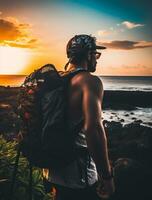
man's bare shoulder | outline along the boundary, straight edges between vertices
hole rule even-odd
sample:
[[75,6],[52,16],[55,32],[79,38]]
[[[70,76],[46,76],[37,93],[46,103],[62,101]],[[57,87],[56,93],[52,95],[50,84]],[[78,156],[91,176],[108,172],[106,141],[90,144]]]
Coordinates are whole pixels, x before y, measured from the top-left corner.
[[85,87],[97,88],[97,87],[103,89],[103,85],[101,80],[98,76],[90,74],[89,72],[83,72],[79,74],[78,74],[76,78],[78,80],[76,80],[78,84],[82,87],[84,86]]
[[102,82],[98,76],[93,75],[88,72],[82,72],[78,74],[73,78],[72,83],[72,85],[77,88],[81,92],[86,94],[86,93],[90,94],[92,93],[94,95],[99,97],[100,99],[103,95],[103,86]]

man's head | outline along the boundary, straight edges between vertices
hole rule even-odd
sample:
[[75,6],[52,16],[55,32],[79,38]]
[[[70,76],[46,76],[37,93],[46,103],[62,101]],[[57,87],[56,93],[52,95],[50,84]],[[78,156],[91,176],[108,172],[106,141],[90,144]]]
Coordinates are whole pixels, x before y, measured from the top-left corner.
[[96,38],[89,35],[81,34],[83,35],[77,35],[70,39],[67,45],[66,49],[67,53],[67,57],[69,58],[69,63],[76,64],[74,65],[79,65],[85,62],[87,63],[87,65],[88,71],[93,72],[96,70],[96,66],[97,62],[96,60],[100,57],[101,53],[96,51],[98,50],[96,49],[105,49],[106,47],[101,46],[97,46],[96,43]]

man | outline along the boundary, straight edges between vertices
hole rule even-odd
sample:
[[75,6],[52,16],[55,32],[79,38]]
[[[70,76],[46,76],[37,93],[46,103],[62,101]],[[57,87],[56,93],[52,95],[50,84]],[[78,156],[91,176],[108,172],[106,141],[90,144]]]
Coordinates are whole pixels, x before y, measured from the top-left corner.
[[[63,169],[50,170],[50,174],[49,181],[54,184],[56,191],[56,199],[59,200],[81,200],[79,199],[88,200],[95,200],[103,198],[108,198],[114,191],[114,184],[112,170],[109,162],[107,145],[107,141],[105,131],[101,120],[102,110],[103,88],[101,80],[96,76],[89,73],[96,71],[97,58],[98,60],[101,54],[95,50],[100,49],[105,49],[105,47],[97,46],[95,38],[88,35],[77,35],[68,42],[67,47],[67,54],[69,61],[65,67],[69,71],[79,71],[71,80],[69,84],[68,93],[68,116],[69,126],[74,126],[80,122],[83,118],[83,125],[81,131],[76,135],[75,143],[79,149],[87,149],[89,153],[82,155],[80,154],[76,160]],[[98,185],[97,182],[103,183]]]

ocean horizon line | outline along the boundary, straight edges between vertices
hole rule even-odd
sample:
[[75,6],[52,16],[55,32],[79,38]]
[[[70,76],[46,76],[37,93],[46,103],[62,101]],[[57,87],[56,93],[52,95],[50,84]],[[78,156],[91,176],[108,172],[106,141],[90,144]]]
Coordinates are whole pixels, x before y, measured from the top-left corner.
[[[96,73],[97,76],[108,77],[152,77],[152,75],[143,75],[145,76],[141,75],[143,76],[137,75],[100,75],[102,74],[98,75]],[[1,78],[3,76],[7,77],[5,76],[26,76],[30,75],[30,73],[28,74],[0,74]]]

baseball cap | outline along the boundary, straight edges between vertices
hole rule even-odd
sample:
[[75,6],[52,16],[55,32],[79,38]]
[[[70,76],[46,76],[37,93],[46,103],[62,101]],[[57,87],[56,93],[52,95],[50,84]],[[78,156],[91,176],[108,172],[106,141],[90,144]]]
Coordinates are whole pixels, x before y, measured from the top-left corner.
[[96,38],[90,35],[82,34],[80,35],[76,35],[72,38],[71,38],[67,44],[66,50],[68,58],[72,57],[80,53],[84,53],[88,51],[89,50],[94,50],[98,49],[102,50],[106,49],[106,47],[98,45],[96,45]]

